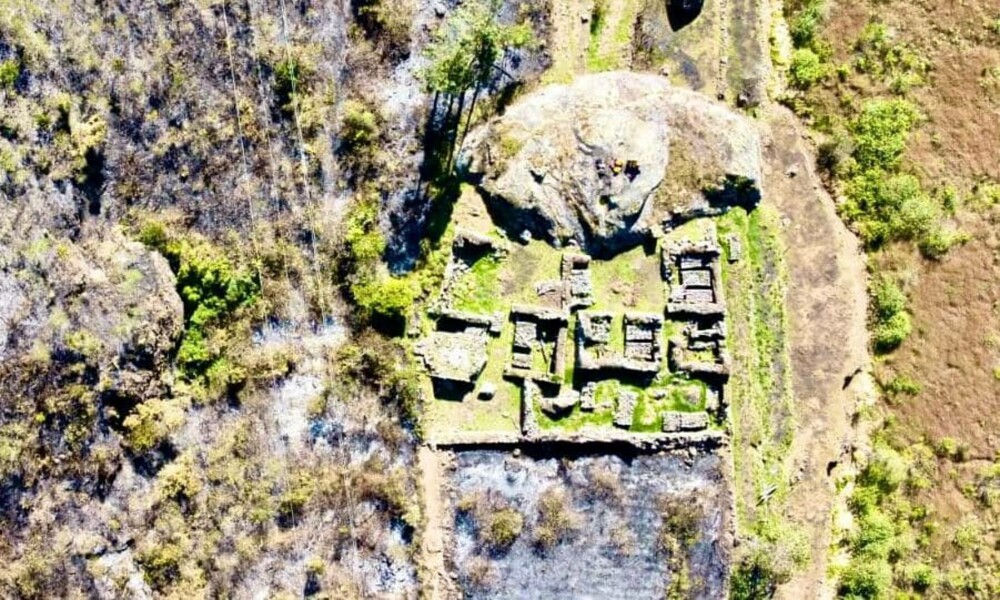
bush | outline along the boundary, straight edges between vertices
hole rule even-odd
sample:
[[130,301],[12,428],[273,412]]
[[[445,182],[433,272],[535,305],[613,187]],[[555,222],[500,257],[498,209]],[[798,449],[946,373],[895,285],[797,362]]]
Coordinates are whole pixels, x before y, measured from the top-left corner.
[[403,317],[413,305],[417,296],[417,291],[411,279],[388,276],[353,285],[351,289],[352,296],[356,305],[366,317],[383,317],[392,318]]
[[894,523],[891,517],[880,510],[874,508],[861,515],[857,525],[857,530],[851,540],[852,554],[856,557],[864,556],[870,558],[883,560],[888,558],[896,531]]
[[899,346],[911,332],[912,326],[909,313],[901,312],[896,314],[884,321],[877,323],[873,333],[874,342],[876,350],[880,352],[887,352]]
[[759,551],[752,554],[739,562],[732,574],[730,600],[757,600],[773,597],[778,585],[787,580],[787,576],[783,576],[775,570],[772,556],[765,552]]
[[854,600],[884,598],[892,583],[892,568],[886,561],[873,561],[866,558],[853,559],[841,575],[838,586],[838,593],[841,597]]
[[885,277],[880,277],[873,282],[872,291],[873,308],[877,318],[885,319],[905,310],[907,301],[906,296],[902,290],[892,279]]
[[481,533],[483,540],[491,549],[507,549],[517,540],[523,530],[524,520],[520,512],[513,508],[505,508],[494,512],[489,518],[487,525],[483,528]]
[[122,423],[126,433],[125,442],[132,451],[138,453],[144,453],[158,446],[172,433],[181,427],[185,420],[184,407],[179,400],[150,399],[138,405],[129,415],[125,417]]
[[910,464],[900,453],[884,445],[880,445],[876,449],[859,476],[858,481],[863,486],[873,488],[883,495],[889,494],[897,489],[906,479]]
[[876,350],[880,352],[887,352],[899,346],[911,331],[912,327],[910,316],[906,309],[906,296],[896,283],[883,275],[874,281],[871,289],[873,321],[873,342]]
[[849,128],[853,136],[855,146],[854,157],[862,170],[876,169],[889,170],[897,166],[912,127],[917,123],[921,116],[913,103],[900,99],[878,99],[865,102],[858,117],[851,122]]
[[179,544],[171,542],[149,548],[138,555],[137,561],[143,572],[146,582],[156,590],[162,590],[178,579],[180,575],[180,564],[184,555],[184,550]]
[[906,375],[898,375],[889,380],[884,386],[884,391],[891,396],[896,396],[900,394],[904,394],[912,396],[918,394],[922,389],[922,385],[917,381]]
[[870,249],[891,241],[922,239],[933,231],[942,215],[940,208],[924,190],[915,176],[908,174],[893,174],[877,169],[870,169],[851,178],[846,187],[847,202],[843,206],[842,211],[847,220],[856,223],[856,228],[862,239]]
[[825,77],[827,69],[818,56],[814,51],[808,48],[801,48],[794,51],[789,72],[792,85],[797,88],[804,90],[808,89],[817,83]]
[[947,230],[942,227],[936,227],[925,236],[919,243],[919,248],[923,256],[929,259],[936,260],[944,256],[950,249],[956,245],[965,243],[970,239],[969,235],[963,232]]
[[539,514],[535,534],[535,541],[538,546],[544,549],[555,545],[561,542],[571,535],[579,526],[579,516],[572,510],[566,490],[560,487],[550,487],[539,497]]
[[815,40],[817,30],[823,18],[822,12],[823,6],[822,2],[818,0],[807,1],[806,4],[790,22],[790,33],[794,45],[798,48],[811,47]]
[[16,59],[9,59],[0,62],[0,89],[5,88],[13,88],[20,75],[21,69],[20,61]]
[[202,376],[220,357],[220,349],[210,348],[207,342],[210,333],[222,325],[236,310],[252,305],[259,297],[260,289],[258,281],[250,274],[234,267],[227,257],[204,241],[193,241],[171,236],[162,224],[152,221],[143,227],[139,235],[139,240],[152,249],[158,251],[166,257],[177,279],[177,288],[185,307],[186,326],[177,357],[177,361],[183,375],[190,380]]
[[903,569],[904,577],[909,586],[915,590],[921,592],[925,592],[936,585],[939,579],[939,575],[934,567],[924,563],[909,565]]
[[394,60],[405,58],[409,55],[409,48],[411,40],[410,29],[414,14],[414,8],[411,0],[354,0],[353,5],[355,18],[362,29],[369,38],[382,43],[386,57]]
[[340,127],[341,146],[340,151],[345,154],[350,155],[356,162],[366,162],[372,158],[380,136],[380,118],[373,108],[358,100],[347,100],[343,106],[343,115]]

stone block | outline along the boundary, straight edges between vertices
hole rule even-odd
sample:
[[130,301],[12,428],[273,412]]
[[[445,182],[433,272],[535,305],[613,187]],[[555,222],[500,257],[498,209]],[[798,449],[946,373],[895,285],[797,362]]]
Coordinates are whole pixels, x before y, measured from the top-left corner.
[[537,339],[537,325],[534,321],[518,320],[515,324],[514,347],[521,349],[530,350],[534,345]]
[[707,413],[703,412],[695,412],[691,413],[681,412],[669,411],[662,414],[662,431],[668,433],[703,430],[708,427],[709,422]]
[[620,392],[617,400],[617,404],[614,416],[614,425],[620,428],[628,429],[632,427],[634,413],[638,400],[638,394],[630,390],[624,390]]
[[693,287],[708,288],[712,288],[712,273],[710,269],[687,269],[680,272],[681,285],[689,288]]

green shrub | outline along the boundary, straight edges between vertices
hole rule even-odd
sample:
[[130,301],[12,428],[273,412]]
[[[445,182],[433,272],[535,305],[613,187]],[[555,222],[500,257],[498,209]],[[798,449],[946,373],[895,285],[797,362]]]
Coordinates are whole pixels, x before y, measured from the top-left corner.
[[873,304],[873,309],[877,318],[885,319],[905,310],[907,303],[907,299],[905,294],[899,286],[890,278],[883,276],[874,280],[871,291]]
[[906,296],[896,283],[887,277],[882,276],[874,280],[871,290],[872,300],[872,330],[875,349],[880,352],[887,352],[897,347],[911,332],[912,326],[909,314],[906,310]]
[[944,256],[952,247],[969,241],[970,236],[964,232],[948,230],[942,227],[934,227],[919,243],[919,248],[923,256],[929,259],[936,260]]
[[302,84],[303,68],[299,60],[292,55],[277,62],[274,66],[274,93],[278,104],[285,112],[290,111],[292,103],[300,92]]
[[968,447],[953,438],[947,437],[939,439],[935,446],[934,451],[937,456],[960,462],[966,459],[968,454]]
[[400,317],[405,316],[417,298],[417,290],[411,279],[389,276],[383,277],[353,285],[351,289],[351,293],[356,305],[365,316]]
[[733,572],[731,584],[730,600],[757,600],[773,597],[779,583],[783,583],[786,578],[782,577],[774,570],[773,558],[770,554],[763,552],[756,552],[739,562]]
[[857,524],[857,528],[851,539],[852,554],[856,557],[863,556],[875,559],[888,559],[891,545],[896,534],[896,529],[892,518],[880,510],[873,508],[860,516]]
[[855,146],[854,157],[862,170],[875,169],[891,170],[897,166],[912,127],[918,122],[921,116],[915,106],[909,102],[901,99],[878,99],[865,102],[858,117],[849,124]]
[[917,381],[906,375],[897,375],[887,382],[884,386],[884,391],[891,396],[896,396],[900,394],[904,394],[912,396],[918,394],[922,389],[922,385]]
[[608,8],[608,0],[595,0],[591,13],[590,28],[590,34],[594,36],[598,35],[603,28],[607,14]]
[[127,446],[137,453],[143,453],[156,447],[184,423],[184,407],[179,400],[163,400],[154,398],[138,404],[132,412],[125,417],[122,424],[125,430],[125,439]]
[[939,575],[935,568],[930,565],[923,563],[908,565],[903,569],[904,578],[910,587],[919,592],[926,592],[937,584],[939,579]]
[[184,304],[186,325],[176,359],[183,375],[190,380],[202,376],[221,355],[221,348],[212,348],[207,344],[210,333],[223,325],[235,311],[253,304],[259,298],[260,288],[255,276],[234,267],[227,257],[204,241],[193,241],[172,236],[161,223],[151,222],[143,227],[139,235],[140,241],[165,256],[176,276],[178,292]]
[[792,85],[799,89],[805,90],[810,88],[824,78],[827,72],[827,68],[822,62],[817,54],[812,50],[808,48],[799,48],[793,52],[789,73]]
[[184,555],[184,550],[179,544],[171,542],[149,548],[139,554],[137,561],[143,572],[144,578],[150,586],[157,590],[163,590],[180,577],[180,565]]
[[854,600],[872,600],[886,597],[892,582],[892,568],[887,562],[862,558],[860,559],[853,559],[841,575],[838,584],[838,595],[843,598]]
[[794,45],[798,48],[803,48],[812,46],[816,38],[817,31],[823,19],[823,3],[819,0],[807,1],[798,13],[790,22],[790,33]]
[[359,159],[369,157],[377,144],[380,134],[379,117],[373,108],[358,100],[347,100],[343,106],[343,115],[340,128],[341,150]]
[[499,549],[509,548],[517,539],[523,530],[524,520],[520,512],[513,508],[505,508],[496,511],[489,517],[489,521],[481,534],[485,543],[492,548]]
[[15,59],[0,61],[0,89],[7,88],[13,88],[21,72],[21,64],[19,60]]
[[909,313],[901,312],[894,315],[888,319],[877,323],[873,332],[874,345],[879,352],[887,352],[899,346],[905,338],[909,336],[912,326]]
[[862,486],[874,488],[878,493],[885,495],[894,491],[905,482],[910,465],[906,458],[898,452],[885,445],[878,445],[857,479]]

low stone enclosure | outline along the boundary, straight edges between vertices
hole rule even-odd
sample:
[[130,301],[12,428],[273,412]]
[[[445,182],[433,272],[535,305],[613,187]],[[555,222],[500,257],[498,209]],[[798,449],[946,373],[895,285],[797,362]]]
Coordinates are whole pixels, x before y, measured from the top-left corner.
[[[492,402],[504,385],[517,386],[518,430],[492,431],[488,428],[438,428],[428,436],[434,445],[492,444],[497,445],[537,442],[585,442],[622,443],[644,448],[667,448],[679,445],[714,445],[723,437],[718,426],[725,418],[724,388],[730,369],[721,267],[722,252],[713,221],[705,217],[700,237],[671,237],[667,232],[657,241],[656,266],[650,273],[659,273],[661,313],[615,305],[602,299],[595,283],[591,258],[578,252],[551,250],[559,255],[559,278],[528,282],[506,309],[484,314],[454,309],[449,293],[482,259],[504,260],[508,253],[501,243],[471,233],[456,235],[440,298],[428,314],[432,324],[415,347],[431,382],[432,401],[473,402],[479,406]],[[502,361],[502,368],[486,369],[489,362]],[[730,252],[728,261],[738,260],[740,255]]]

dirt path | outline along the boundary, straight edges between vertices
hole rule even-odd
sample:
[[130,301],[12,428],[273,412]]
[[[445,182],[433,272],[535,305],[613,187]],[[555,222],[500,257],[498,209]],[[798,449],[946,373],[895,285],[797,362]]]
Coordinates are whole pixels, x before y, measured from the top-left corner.
[[812,556],[808,567],[780,590],[778,597],[792,599],[833,597],[834,590],[825,581],[831,530],[830,512],[836,497],[834,482],[853,436],[851,419],[859,394],[865,393],[866,375],[853,377],[845,388],[846,379],[858,370],[869,371],[867,335],[865,325],[867,300],[865,259],[854,236],[848,232],[836,213],[834,204],[814,172],[814,151],[802,135],[801,126],[787,109],[770,106],[765,117],[770,129],[765,144],[765,201],[773,203],[782,216],[789,274],[788,307],[791,332],[791,355],[797,429],[791,450],[797,470],[789,502],[790,517],[808,531]]
[[449,600],[460,596],[454,586],[445,565],[444,550],[447,535],[444,526],[446,512],[443,499],[445,481],[443,475],[447,460],[447,454],[433,450],[426,446],[421,446],[418,451],[418,464],[420,471],[420,486],[424,501],[424,521],[419,560],[421,579],[421,597],[430,600]]

